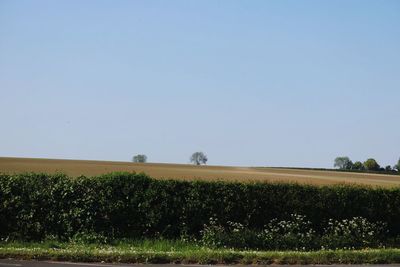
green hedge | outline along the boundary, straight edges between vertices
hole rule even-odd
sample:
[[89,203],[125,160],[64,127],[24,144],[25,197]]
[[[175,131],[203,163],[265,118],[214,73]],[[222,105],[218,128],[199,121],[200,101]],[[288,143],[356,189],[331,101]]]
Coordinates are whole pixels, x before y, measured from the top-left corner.
[[326,186],[320,187],[308,185],[267,183],[239,183],[161,180],[152,179],[143,174],[114,173],[97,177],[87,177],[71,178],[61,174],[52,175],[46,174],[38,174],[0,175],[0,238],[39,240],[50,235],[62,238],[69,238],[79,233],[94,233],[119,238],[123,237],[130,238],[157,237],[178,238],[184,233],[193,236],[197,236],[211,217],[218,219],[219,223],[238,222],[251,229],[260,229],[272,219],[288,219],[292,213],[305,215],[312,223],[315,230],[320,231],[329,219],[342,219],[360,216],[372,222],[378,221],[387,222],[391,236],[400,234],[400,188],[390,189],[349,186]]

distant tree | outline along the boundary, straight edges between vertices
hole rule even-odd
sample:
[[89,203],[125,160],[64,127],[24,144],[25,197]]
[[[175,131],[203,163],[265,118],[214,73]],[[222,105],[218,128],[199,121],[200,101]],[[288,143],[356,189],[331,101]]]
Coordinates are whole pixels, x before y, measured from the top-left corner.
[[385,171],[389,171],[388,172],[392,171],[392,167],[389,165],[388,164],[385,168]]
[[400,171],[400,158],[397,163],[394,167],[394,169],[396,169],[399,173]]
[[143,154],[137,154],[139,155],[135,155],[132,159],[133,162],[138,163],[146,163],[147,161],[147,156]]
[[206,155],[202,152],[196,152],[194,153],[193,153],[190,159],[190,162],[194,163],[196,165],[206,164],[206,163],[208,159]]
[[348,170],[352,169],[353,165],[352,161],[348,158],[350,157],[337,157],[334,161],[334,167],[336,167],[342,170]]
[[353,170],[364,170],[364,166],[362,162],[358,161],[356,161],[353,165]]
[[380,166],[375,159],[371,158],[370,158],[366,160],[363,164],[365,168],[366,169],[372,171],[378,171],[380,168]]

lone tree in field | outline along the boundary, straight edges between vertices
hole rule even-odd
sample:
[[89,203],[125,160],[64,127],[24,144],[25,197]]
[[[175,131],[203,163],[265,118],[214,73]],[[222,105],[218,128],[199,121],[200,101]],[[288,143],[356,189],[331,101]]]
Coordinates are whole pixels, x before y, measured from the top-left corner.
[[367,159],[363,164],[365,168],[366,169],[372,171],[378,171],[380,168],[380,166],[375,159],[371,158],[369,159]]
[[147,161],[147,156],[143,154],[137,154],[139,155],[135,155],[132,159],[133,162],[136,163],[146,163]]
[[353,168],[353,164],[349,157],[337,157],[334,161],[334,167],[336,167],[342,170],[349,170]]
[[193,153],[190,159],[190,162],[194,163],[196,165],[206,164],[206,163],[208,159],[206,155],[202,152],[196,152],[194,153]]

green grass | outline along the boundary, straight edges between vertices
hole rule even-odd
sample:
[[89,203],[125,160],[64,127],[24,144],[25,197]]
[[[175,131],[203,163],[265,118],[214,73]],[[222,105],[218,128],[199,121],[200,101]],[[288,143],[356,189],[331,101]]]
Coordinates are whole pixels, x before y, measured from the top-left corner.
[[123,241],[115,242],[111,245],[100,244],[64,243],[53,241],[49,241],[37,243],[11,242],[6,242],[0,243],[0,258],[9,258],[22,259],[75,261],[86,262],[101,262],[140,263],[189,263],[212,264],[233,264],[237,263],[244,264],[329,264],[338,263],[347,264],[400,263],[400,249],[337,250],[326,250],[306,252],[290,251],[242,251],[230,249],[212,249],[193,244],[178,241],[156,240],[145,240],[143,241]]

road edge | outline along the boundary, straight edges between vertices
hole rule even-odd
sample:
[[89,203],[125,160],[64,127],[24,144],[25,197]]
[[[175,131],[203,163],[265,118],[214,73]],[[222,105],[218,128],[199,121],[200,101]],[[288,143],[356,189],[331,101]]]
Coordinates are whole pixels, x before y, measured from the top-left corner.
[[44,260],[74,262],[96,262],[119,263],[143,263],[164,264],[169,263],[182,264],[256,264],[260,265],[279,264],[391,264],[400,263],[400,249],[382,249],[360,250],[327,250],[307,252],[302,252],[290,251],[286,252],[272,251],[266,251],[260,252],[256,251],[210,250],[189,251],[181,252],[177,251],[163,252],[123,251],[101,249],[85,251],[81,250],[55,249],[31,248],[0,248],[0,259],[7,259],[9,258],[21,260]]

